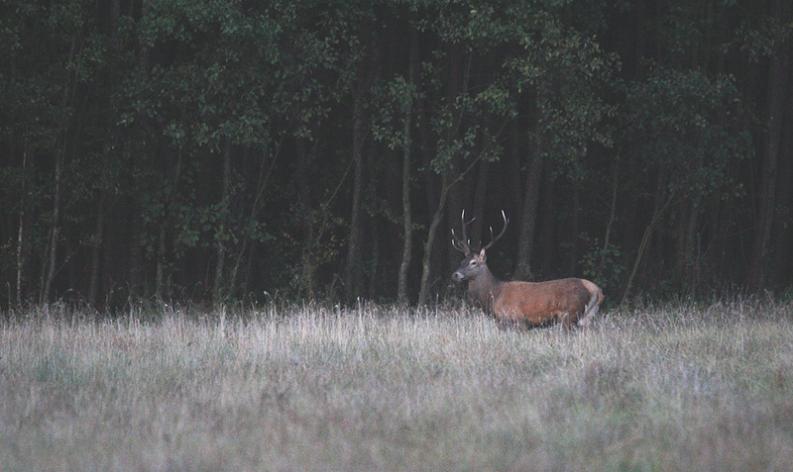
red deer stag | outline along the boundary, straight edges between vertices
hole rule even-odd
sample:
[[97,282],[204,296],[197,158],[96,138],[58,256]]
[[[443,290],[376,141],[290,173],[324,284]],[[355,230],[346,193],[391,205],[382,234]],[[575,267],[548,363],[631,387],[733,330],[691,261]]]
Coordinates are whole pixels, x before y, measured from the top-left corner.
[[462,238],[458,239],[452,228],[452,247],[466,255],[461,264],[451,277],[458,282],[468,281],[468,296],[494,315],[499,324],[518,323],[526,323],[531,326],[540,326],[560,321],[564,327],[581,326],[587,325],[597,313],[604,296],[601,289],[591,281],[577,278],[569,278],[542,282],[500,281],[491,273],[486,263],[486,252],[505,232],[509,222],[504,211],[500,212],[505,223],[499,234],[494,236],[492,227],[490,227],[491,241],[478,252],[472,252],[466,234],[466,226],[474,220],[465,222],[465,210],[462,214]]

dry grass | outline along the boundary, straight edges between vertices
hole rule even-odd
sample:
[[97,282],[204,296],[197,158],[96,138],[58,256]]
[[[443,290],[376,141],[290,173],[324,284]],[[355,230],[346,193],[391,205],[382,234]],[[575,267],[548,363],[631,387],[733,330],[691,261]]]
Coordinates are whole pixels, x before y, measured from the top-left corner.
[[356,470],[793,470],[793,306],[742,302],[701,307],[683,306],[643,309],[603,316],[589,329],[567,333],[555,328],[527,331],[500,331],[491,320],[460,309],[420,312],[375,307],[342,312],[319,308],[296,308],[244,314],[205,317],[174,312],[148,316],[138,313],[113,321],[44,316],[33,312],[0,325],[0,471]]

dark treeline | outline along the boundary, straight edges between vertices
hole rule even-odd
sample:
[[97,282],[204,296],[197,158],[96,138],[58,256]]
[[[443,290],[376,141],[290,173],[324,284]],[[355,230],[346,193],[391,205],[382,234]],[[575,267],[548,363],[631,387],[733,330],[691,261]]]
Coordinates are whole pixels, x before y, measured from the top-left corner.
[[504,208],[512,224],[488,257],[496,274],[531,280],[584,275],[602,284],[611,302],[635,295],[701,294],[728,289],[786,291],[793,282],[793,4],[787,0],[585,0],[469,1],[396,0],[387,2],[202,0],[7,0],[0,3],[0,236],[0,307],[67,299],[114,307],[133,299],[226,301],[281,296],[295,299],[374,300],[427,303],[449,291],[449,275],[461,258],[449,245],[449,228],[459,227],[461,210],[476,218],[468,231],[474,246],[500,228],[500,210]]

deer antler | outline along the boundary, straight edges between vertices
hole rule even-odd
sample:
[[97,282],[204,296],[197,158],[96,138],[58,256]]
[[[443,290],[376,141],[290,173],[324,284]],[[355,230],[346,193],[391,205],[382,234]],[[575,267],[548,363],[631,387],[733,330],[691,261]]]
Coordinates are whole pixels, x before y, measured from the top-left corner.
[[451,230],[452,238],[451,242],[453,248],[463,253],[464,255],[469,256],[471,253],[470,246],[470,242],[467,237],[466,226],[473,222],[475,219],[475,217],[467,222],[465,220],[465,210],[463,210],[461,215],[462,231],[462,238],[458,239],[453,228]]
[[501,214],[504,224],[502,230],[495,237],[492,226],[489,227],[490,232],[491,236],[491,241],[481,249],[485,250],[489,249],[496,241],[502,237],[506,230],[508,225],[509,221],[503,209],[501,212]]

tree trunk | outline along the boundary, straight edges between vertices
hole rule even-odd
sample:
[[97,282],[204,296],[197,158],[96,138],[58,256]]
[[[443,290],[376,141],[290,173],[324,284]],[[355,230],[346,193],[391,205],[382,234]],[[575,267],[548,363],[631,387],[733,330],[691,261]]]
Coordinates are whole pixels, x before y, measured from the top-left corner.
[[[759,219],[755,227],[750,265],[747,280],[747,284],[751,290],[759,290],[765,285],[768,262],[768,252],[776,204],[777,171],[782,125],[790,79],[790,47],[786,44],[783,51],[777,51],[772,55],[771,60],[768,83],[768,113],[766,122],[767,130],[761,175]],[[777,13],[781,13],[781,2],[777,0],[775,4]]]
[[[646,251],[651,241],[654,230],[671,203],[673,198],[671,193],[666,195],[666,177],[665,172],[661,171],[658,178],[655,202],[653,213],[650,221],[644,230],[631,271],[627,280],[625,289],[620,304],[624,304],[628,299],[641,262]],[[662,204],[661,202],[665,195],[666,199]]]
[[380,235],[376,226],[371,227],[372,238],[371,239],[371,259],[369,275],[368,289],[368,293],[367,295],[370,300],[374,300],[377,295],[379,273],[380,251]]
[[473,215],[475,218],[474,224],[472,224],[471,235],[473,241],[483,241],[484,225],[485,217],[484,213],[485,207],[485,202],[487,198],[487,192],[490,163],[487,161],[482,161],[479,166],[479,170],[474,195]]
[[129,238],[129,250],[128,254],[129,260],[129,294],[133,297],[141,296],[145,290],[143,283],[143,275],[144,271],[143,264],[143,246],[141,240],[141,222],[137,212],[138,206],[134,205],[133,212],[129,220],[131,224],[130,226],[131,230]]
[[301,287],[303,295],[310,301],[315,300],[315,280],[316,268],[313,255],[316,227],[312,211],[311,193],[308,175],[309,153],[304,142],[299,139],[297,143],[297,160],[296,181],[298,192],[298,198],[304,229],[303,246],[301,252]]
[[541,256],[539,261],[535,261],[535,265],[534,269],[536,273],[546,275],[557,275],[558,271],[551,271],[550,267],[556,267],[555,260],[558,254],[557,239],[557,228],[558,222],[556,204],[555,179],[551,170],[545,165],[544,176],[544,182],[541,201],[542,205],[541,216],[541,222],[538,241],[536,243],[539,248]]
[[520,138],[523,128],[522,129],[519,122],[516,118],[511,125],[508,161],[501,165],[502,172],[506,172],[506,183],[509,189],[509,196],[510,206],[518,211],[521,207],[523,196],[521,173],[521,142]]
[[695,290],[699,262],[696,257],[698,242],[697,231],[701,209],[701,195],[695,195],[688,206],[688,212],[685,219],[681,220],[682,238],[679,250],[678,271],[678,276],[681,283],[685,285],[690,293]]
[[89,289],[89,302],[96,307],[98,306],[98,290],[101,265],[101,258],[104,235],[104,219],[105,213],[104,208],[106,196],[102,188],[98,202],[96,223],[91,251],[91,263]]
[[[272,175],[279,156],[281,147],[279,142],[268,159],[267,153],[261,157],[261,159],[255,195],[248,218],[248,222],[252,224],[259,216],[264,200],[264,195],[268,187],[269,180]],[[236,287],[242,260],[246,253],[254,251],[250,232],[246,231],[244,235],[231,272],[228,287],[233,291]],[[248,284],[248,277],[251,265],[249,256],[245,270],[246,278],[242,285],[243,292],[247,290]]]
[[420,282],[420,289],[418,299],[418,305],[426,305],[429,297],[429,280],[431,272],[431,268],[430,263],[432,255],[432,250],[438,229],[443,217],[449,187],[447,183],[448,178],[445,173],[442,179],[442,187],[439,199],[428,230],[427,237],[424,244],[422,262],[422,270]]
[[531,259],[537,223],[538,207],[541,183],[541,178],[543,171],[542,144],[539,136],[535,135],[534,153],[527,174],[521,216],[521,225],[518,242],[517,261],[514,274],[515,278],[522,280],[532,276]]
[[54,177],[53,209],[48,248],[49,250],[47,270],[43,288],[41,294],[40,302],[44,304],[49,303],[52,284],[55,276],[57,261],[57,250],[60,233],[60,216],[61,204],[62,182],[62,170],[64,163],[65,150],[59,150],[56,157]]
[[570,235],[572,239],[570,243],[569,265],[568,266],[567,274],[571,276],[577,272],[578,260],[580,252],[580,218],[581,212],[580,189],[581,182],[573,181],[572,200],[572,209]]
[[448,172],[444,173],[442,177],[440,196],[428,232],[427,238],[424,245],[424,251],[422,261],[422,271],[418,304],[423,305],[427,303],[429,296],[429,285],[431,269],[432,250],[439,226],[442,221],[450,189],[462,181],[465,177],[481,158],[483,154],[476,158],[452,180]]
[[155,285],[155,299],[159,302],[165,301],[163,296],[164,290],[165,266],[165,244],[166,232],[165,223],[161,223],[158,234],[158,242],[156,254]]
[[[460,216],[465,207],[466,194],[465,189],[465,181],[463,184],[450,188],[447,197],[447,201],[448,211],[446,211],[446,224],[448,228],[459,227],[460,221]],[[446,267],[448,269],[457,267],[460,261],[460,254],[455,251],[448,244],[443,247],[446,251],[447,258]],[[472,248],[477,248],[480,241],[471,239],[471,244]],[[460,172],[455,166],[453,173]],[[470,214],[470,208],[465,212]]]
[[[410,175],[411,161],[413,97],[406,101],[403,113],[403,155],[402,178],[403,245],[398,277],[398,303],[404,305],[408,304],[408,288],[407,284],[409,267],[412,257],[412,219]],[[410,38],[409,81],[412,87],[416,87],[416,76],[418,64],[418,32],[411,28]]]
[[344,275],[344,288],[347,300],[353,300],[358,296],[361,282],[361,250],[360,246],[361,224],[361,198],[363,183],[363,169],[364,165],[363,152],[367,131],[365,112],[366,89],[362,84],[358,84],[355,96],[353,110],[352,137],[352,157],[354,168],[351,215]]
[[[464,52],[461,46],[455,44],[450,51],[450,59],[448,83],[446,95],[447,103],[451,106],[459,96],[465,94],[467,90],[468,76],[470,69],[470,54],[468,61],[464,61]],[[453,227],[459,224],[458,220],[465,203],[465,184],[449,188],[446,198],[448,206],[446,214],[448,227]],[[452,142],[458,138],[462,120],[462,111],[455,116],[453,125],[448,128],[445,138],[448,142]],[[459,262],[458,254],[447,245],[443,247],[447,255],[447,267],[455,267]],[[451,175],[457,174],[462,165],[458,159],[451,158],[447,171]],[[477,241],[472,241],[472,245],[476,247]]]
[[224,273],[226,254],[226,222],[229,221],[230,203],[230,195],[229,195],[231,175],[231,161],[232,147],[231,140],[227,137],[225,141],[223,156],[223,172],[220,207],[223,218],[220,225],[220,235],[216,235],[216,262],[213,286],[213,302],[216,306],[224,297],[223,288]]
[[[48,245],[49,253],[47,267],[40,298],[40,303],[49,303],[52,284],[56,273],[58,240],[60,235],[60,217],[62,193],[62,178],[64,162],[67,149],[69,124],[64,122],[61,129],[61,137],[62,141],[56,153],[55,161],[53,207],[53,212]],[[68,84],[64,84],[64,92],[62,102],[64,108],[71,102],[75,91],[75,81],[72,74]],[[73,37],[71,41],[67,64],[71,62],[77,51],[77,37]]]
[[599,272],[604,274],[605,268],[605,260],[606,252],[610,245],[611,236],[612,232],[612,228],[616,218],[616,207],[619,184],[619,170],[620,158],[616,157],[612,164],[612,188],[609,215],[605,230],[603,245],[599,262]]
[[177,159],[176,166],[170,189],[165,197],[163,217],[159,227],[155,279],[155,296],[157,300],[162,301],[171,296],[169,290],[171,279],[167,258],[167,237],[168,233],[167,229],[170,222],[180,180],[181,176],[183,159],[183,152],[181,148],[177,152]]
[[[24,268],[24,241],[25,217],[27,185],[27,155],[28,157],[27,142],[23,146],[22,177],[22,186],[20,194],[20,204],[16,254],[16,302],[17,308],[21,308],[22,304],[23,294]],[[9,299],[9,304],[12,302]]]
[[793,220],[793,186],[780,184],[786,182],[793,182],[793,113],[789,113],[793,106],[793,94],[791,94],[786,121],[787,132],[785,133],[784,142],[785,158],[780,159],[779,179],[780,185],[777,194],[777,208],[782,209],[775,219],[774,239],[774,254],[771,273],[775,284],[789,284],[785,274],[790,271],[791,267],[793,247],[793,227],[787,223]]

